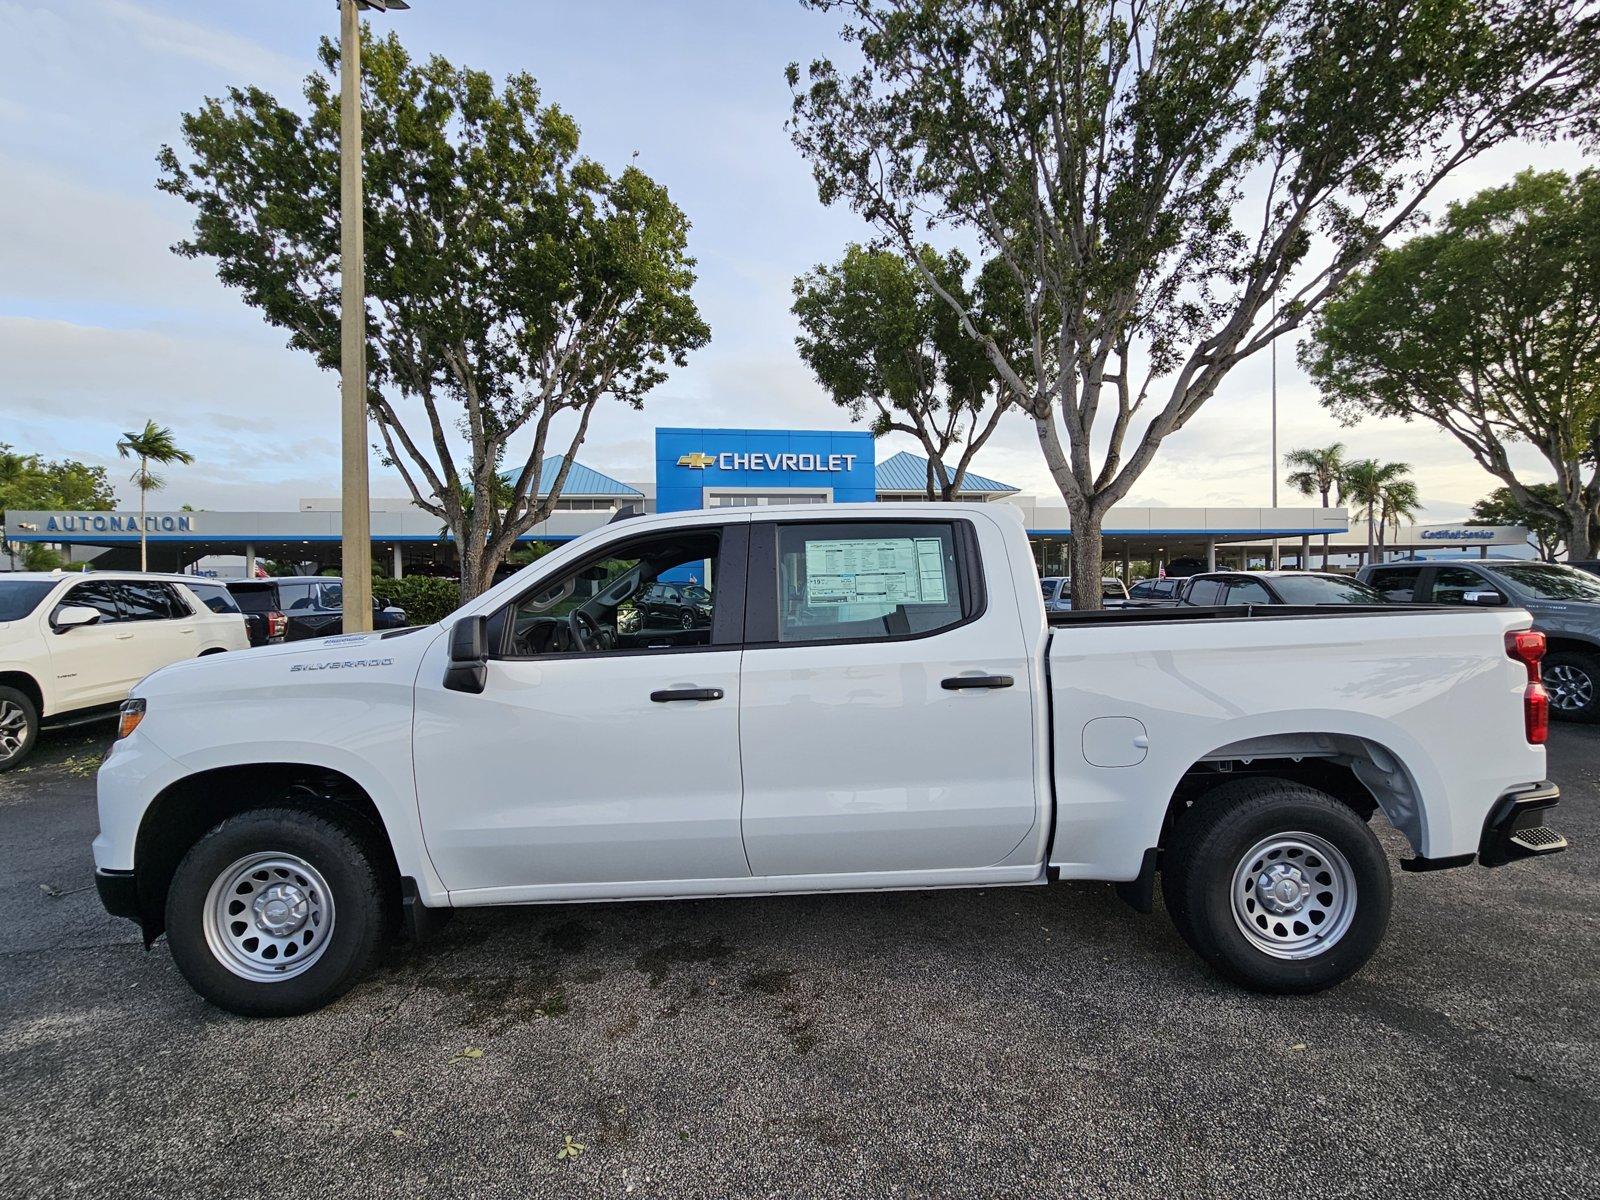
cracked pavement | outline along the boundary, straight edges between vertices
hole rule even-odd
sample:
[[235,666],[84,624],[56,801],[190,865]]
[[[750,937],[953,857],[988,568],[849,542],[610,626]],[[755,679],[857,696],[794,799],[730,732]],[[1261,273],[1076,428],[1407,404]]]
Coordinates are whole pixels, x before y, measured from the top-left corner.
[[1394,919],[1376,959],[1346,986],[1309,999],[1255,997],[1218,982],[1184,949],[1162,913],[1136,916],[1105,885],[465,911],[430,945],[392,949],[376,977],[324,1012],[282,1021],[248,1021],[211,1009],[186,987],[161,943],[146,954],[132,925],[104,915],[92,888],[93,773],[108,730],[52,735],[29,768],[0,777],[0,1194],[8,1197],[241,1195],[736,1196],[1253,1195],[1290,1186],[1297,1195],[1600,1195],[1600,818],[1600,729],[1556,728],[1549,771],[1566,793],[1554,821],[1574,843],[1568,854],[1499,869],[1395,876]]

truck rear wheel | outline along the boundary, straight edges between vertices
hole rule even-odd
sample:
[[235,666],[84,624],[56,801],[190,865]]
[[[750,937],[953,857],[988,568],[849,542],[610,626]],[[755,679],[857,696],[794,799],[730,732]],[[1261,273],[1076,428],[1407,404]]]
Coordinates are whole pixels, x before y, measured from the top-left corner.
[[166,923],[169,945],[178,968],[195,990],[216,1006],[244,1016],[286,1016],[308,1012],[328,1004],[355,985],[370,969],[386,929],[387,906],[380,875],[363,840],[342,824],[297,808],[249,810],[219,823],[190,849],[177,868],[168,893]]
[[1366,964],[1384,936],[1390,909],[1391,883],[1387,859],[1373,832],[1351,808],[1323,792],[1282,779],[1250,778],[1224,784],[1202,796],[1177,825],[1163,868],[1163,895],[1178,932],[1198,955],[1228,979],[1254,990],[1281,993],[1312,993],[1340,983]]

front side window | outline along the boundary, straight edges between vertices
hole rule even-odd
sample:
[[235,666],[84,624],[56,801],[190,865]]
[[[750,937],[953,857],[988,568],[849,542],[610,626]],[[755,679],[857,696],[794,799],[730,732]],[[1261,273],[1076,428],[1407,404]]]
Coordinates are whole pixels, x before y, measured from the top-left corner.
[[604,652],[657,650],[710,645],[715,606],[720,538],[718,531],[681,530],[624,544],[557,577],[542,581],[513,604],[509,613],[508,652],[512,657]]
[[1494,590],[1487,580],[1476,571],[1470,568],[1450,566],[1437,568],[1432,587],[1431,598],[1433,603],[1458,605],[1467,603],[1465,597],[1467,593]]
[[777,632],[780,643],[918,636],[962,623],[970,600],[963,593],[954,526],[947,523],[882,523],[838,525],[781,525],[777,532],[779,618]]
[[113,584],[99,581],[76,585],[68,591],[61,601],[61,606],[78,606],[91,608],[100,613],[100,624],[106,624],[121,621],[126,619]]
[[1369,605],[1384,603],[1384,598],[1370,587],[1356,580],[1327,575],[1283,575],[1276,580],[1276,586],[1285,603],[1293,605],[1314,605],[1347,604]]
[[1195,606],[1215,606],[1220,604],[1224,586],[1221,581],[1213,579],[1198,579],[1192,581],[1184,595],[1184,603]]
[[318,584],[318,607],[329,610],[342,610],[343,590],[342,580]]

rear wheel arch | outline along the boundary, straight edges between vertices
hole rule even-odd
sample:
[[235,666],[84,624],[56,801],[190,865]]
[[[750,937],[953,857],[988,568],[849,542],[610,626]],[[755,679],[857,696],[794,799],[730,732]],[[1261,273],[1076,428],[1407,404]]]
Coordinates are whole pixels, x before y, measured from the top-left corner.
[[172,783],[154,799],[144,813],[135,842],[134,863],[143,928],[148,942],[164,930],[167,894],[180,861],[205,834],[227,818],[255,809],[298,809],[333,820],[363,840],[380,872],[388,899],[397,907],[400,899],[400,874],[391,838],[381,814],[368,792],[349,776],[329,768],[303,763],[240,764],[203,771]]
[[1269,777],[1307,786],[1339,800],[1367,822],[1378,809],[1407,840],[1414,853],[1421,855],[1425,821],[1420,786],[1400,757],[1383,744],[1358,735],[1321,732],[1262,736],[1224,745],[1194,761],[1181,778],[1170,799],[1161,830],[1160,847],[1167,848],[1178,825],[1205,803],[1209,794],[1230,781],[1253,777]]

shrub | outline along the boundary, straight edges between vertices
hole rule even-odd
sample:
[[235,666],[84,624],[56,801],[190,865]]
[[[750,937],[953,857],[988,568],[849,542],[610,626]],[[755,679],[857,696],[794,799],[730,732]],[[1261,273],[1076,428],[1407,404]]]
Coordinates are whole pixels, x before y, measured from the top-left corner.
[[459,585],[455,579],[429,576],[414,575],[399,579],[385,578],[374,579],[372,585],[373,593],[382,603],[395,605],[405,610],[409,622],[413,624],[431,624],[437,622],[460,606]]

